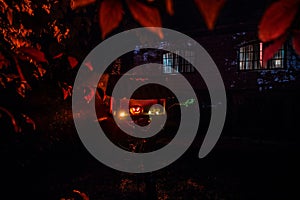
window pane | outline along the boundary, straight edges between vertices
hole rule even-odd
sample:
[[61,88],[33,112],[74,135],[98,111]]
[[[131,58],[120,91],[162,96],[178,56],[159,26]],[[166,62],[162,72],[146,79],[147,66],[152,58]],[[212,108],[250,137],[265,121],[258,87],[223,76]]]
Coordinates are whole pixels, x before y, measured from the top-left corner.
[[268,68],[273,69],[279,68],[283,68],[284,66],[284,47],[282,47],[278,52],[274,54],[273,58],[271,58],[268,62]]
[[165,53],[167,54],[163,54],[163,73],[172,73],[172,69],[173,57],[171,53]]
[[191,61],[194,61],[195,59],[195,53],[189,50],[181,51],[177,50],[179,51],[174,51],[177,53],[175,54],[171,53],[167,53],[163,54],[163,73],[177,73],[182,72],[187,73],[194,72],[194,69],[190,62],[182,58],[178,55],[176,55],[180,53],[183,55],[188,59]]
[[285,51],[283,46],[277,53],[276,52],[273,58],[269,60],[266,66],[263,66],[263,43],[254,43],[256,44],[251,44],[246,46],[240,47],[239,52],[239,69],[242,70],[264,69],[271,69],[282,68],[284,67],[284,63]]

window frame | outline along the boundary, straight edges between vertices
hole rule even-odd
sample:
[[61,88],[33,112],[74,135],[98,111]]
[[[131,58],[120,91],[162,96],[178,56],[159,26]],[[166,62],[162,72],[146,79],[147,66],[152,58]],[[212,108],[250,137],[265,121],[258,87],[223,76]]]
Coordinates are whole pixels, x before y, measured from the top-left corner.
[[[191,60],[196,59],[195,57],[195,53],[191,50],[185,50],[184,52],[180,52],[178,49],[175,53],[170,52],[166,52],[162,53],[162,73],[166,75],[172,75],[182,73],[194,73],[195,71],[195,69],[193,65],[188,61],[180,56],[179,53],[184,54],[184,56],[190,58]],[[168,60],[167,61],[167,62],[164,61]]]
[[[267,63],[266,66],[263,66],[263,51],[266,46],[265,44],[259,41],[252,41],[238,46],[237,57],[238,62],[237,63],[238,71],[251,71],[272,70],[279,70],[286,69],[287,63],[287,48],[286,44],[283,44],[282,46]],[[250,56],[245,56],[242,61],[241,58],[241,48],[247,48],[248,46],[248,50],[245,50],[247,54],[247,52],[252,54],[250,59],[246,59]],[[271,67],[271,63],[276,61],[277,60],[281,60],[282,62],[281,66],[279,67]],[[251,68],[246,66],[247,64],[245,63],[252,63]],[[242,68],[240,63],[244,63],[244,67]],[[279,53],[281,53],[280,57],[276,59],[277,58],[275,57],[279,55]],[[249,50],[251,46],[252,46],[252,50]],[[254,53],[257,52],[259,53]]]

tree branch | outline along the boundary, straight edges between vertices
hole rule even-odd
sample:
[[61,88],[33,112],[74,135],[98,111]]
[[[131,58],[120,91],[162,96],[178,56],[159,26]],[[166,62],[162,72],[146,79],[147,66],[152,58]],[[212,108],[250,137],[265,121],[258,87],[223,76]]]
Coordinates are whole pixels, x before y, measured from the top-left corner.
[[0,110],[7,114],[10,118],[13,126],[14,127],[14,131],[17,133],[20,132],[21,129],[18,125],[14,116],[10,111],[3,107],[0,107]]
[[28,83],[24,75],[20,66],[17,58],[15,57],[17,56],[14,56],[14,60],[18,74],[19,74],[21,82],[24,83],[27,88],[31,89],[31,87]]

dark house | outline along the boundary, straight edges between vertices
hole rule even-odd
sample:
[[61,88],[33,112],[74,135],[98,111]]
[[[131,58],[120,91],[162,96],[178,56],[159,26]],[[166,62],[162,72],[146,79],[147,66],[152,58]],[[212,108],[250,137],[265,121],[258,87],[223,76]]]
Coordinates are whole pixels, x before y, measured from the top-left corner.
[[263,66],[263,49],[267,46],[258,40],[257,35],[257,31],[243,31],[224,33],[220,30],[217,34],[205,36],[197,37],[197,41],[208,51],[216,63],[222,75],[225,85],[227,93],[228,105],[227,121],[225,125],[224,134],[239,136],[246,136],[262,138],[266,137],[271,138],[289,139],[298,137],[296,130],[300,127],[297,122],[297,114],[300,110],[298,103],[300,99],[299,91],[300,85],[299,75],[300,69],[300,60],[298,55],[294,52],[290,38],[285,43],[271,59]]
[[[206,49],[213,59],[217,66],[222,76],[226,88],[228,108],[226,121],[223,135],[242,137],[244,136],[258,138],[284,138],[289,139],[298,137],[296,131],[299,126],[297,122],[297,114],[300,110],[299,102],[300,98],[299,90],[300,86],[299,71],[300,73],[300,60],[293,49],[290,40],[286,42],[266,65],[263,65],[263,50],[266,44],[259,41],[254,30],[245,32],[241,31],[236,32],[228,31],[230,27],[223,30],[219,29],[213,33],[195,31],[191,34],[194,39]],[[197,94],[200,106],[203,110],[210,109],[210,103],[208,94],[204,82],[191,64],[175,54],[168,52],[151,49],[138,49],[123,56],[111,65],[110,77],[115,77],[115,81],[128,70],[134,66],[152,62],[162,64],[161,75],[180,88],[180,84],[176,80],[176,75],[183,74],[190,82]],[[159,98],[160,90],[152,87],[152,91],[155,96],[152,98]],[[143,71],[139,74],[135,74],[134,79],[140,81],[143,79]],[[186,51],[185,55],[192,58],[196,55],[191,51]],[[143,92],[147,96],[150,92]]]

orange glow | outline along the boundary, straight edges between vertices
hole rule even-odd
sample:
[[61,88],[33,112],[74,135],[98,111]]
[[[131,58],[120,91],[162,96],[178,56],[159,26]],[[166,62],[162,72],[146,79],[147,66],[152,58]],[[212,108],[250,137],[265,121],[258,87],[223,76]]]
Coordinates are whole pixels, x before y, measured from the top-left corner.
[[130,113],[133,115],[137,115],[142,113],[143,112],[143,108],[140,106],[132,106],[134,107],[130,107]]

